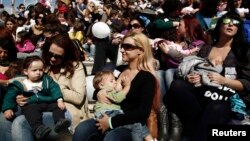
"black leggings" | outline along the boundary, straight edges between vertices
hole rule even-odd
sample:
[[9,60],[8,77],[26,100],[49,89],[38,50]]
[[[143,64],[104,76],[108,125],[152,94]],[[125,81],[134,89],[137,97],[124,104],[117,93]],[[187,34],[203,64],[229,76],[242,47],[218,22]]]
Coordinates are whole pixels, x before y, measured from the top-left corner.
[[166,94],[163,99],[165,105],[168,107],[169,111],[175,113],[180,119],[183,125],[183,134],[188,136],[192,136],[193,140],[202,141],[206,141],[207,129],[208,125],[213,124],[227,124],[230,118],[230,114],[231,112],[230,107],[230,103],[225,101],[211,101],[205,104],[202,102],[204,97],[202,92],[205,92],[200,88],[196,88],[187,82],[183,80],[176,79],[172,83],[170,87],[169,94]]

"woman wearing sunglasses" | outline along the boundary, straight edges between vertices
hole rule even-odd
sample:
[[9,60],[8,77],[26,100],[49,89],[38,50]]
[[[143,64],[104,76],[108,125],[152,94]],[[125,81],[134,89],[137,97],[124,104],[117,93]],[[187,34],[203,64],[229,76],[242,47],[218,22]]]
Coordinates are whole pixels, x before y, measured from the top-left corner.
[[[109,118],[106,114],[103,114],[103,118],[97,120],[91,119],[81,122],[77,127],[73,136],[73,141],[89,141],[93,140],[98,141],[98,140],[111,141],[131,141],[131,130],[127,128],[123,127],[123,125],[138,123],[145,125],[148,117],[150,113],[152,107],[158,109],[159,100],[157,102],[159,95],[159,89],[155,88],[158,84],[156,77],[155,70],[153,64],[153,57],[148,38],[143,33],[138,33],[128,32],[123,39],[121,46],[122,59],[129,64],[121,68],[124,68],[119,77],[117,81],[120,82],[122,77],[128,77],[131,81],[131,86],[129,91],[125,99],[119,104],[124,112],[124,114],[117,115]],[[109,104],[110,102],[103,91],[99,91],[97,94],[97,99],[103,103]],[[101,134],[107,131],[109,131],[105,134]],[[156,100],[153,103],[153,99]]]
[[[215,124],[222,125],[228,124],[233,115],[232,112],[229,100],[217,100],[216,98],[203,95],[207,92],[210,92],[218,96],[229,97],[230,92],[215,88],[202,86],[200,87],[194,87],[194,84],[201,83],[201,76],[192,72],[185,79],[175,79],[172,83],[168,97],[164,96],[164,103],[168,105],[169,110],[177,115],[183,123],[183,136],[187,137],[193,141],[206,141],[208,136],[211,132],[208,127]],[[250,73],[249,68],[250,66],[249,47],[244,37],[243,24],[239,14],[229,12],[219,19],[213,33],[214,44],[210,47],[202,48],[198,54],[198,56],[206,58],[214,65],[222,65],[224,70],[220,73],[209,73],[208,78],[215,83],[222,85],[226,88],[231,89],[241,96],[246,104],[249,105],[250,81]]]
[[143,20],[139,18],[139,16],[136,17],[131,19],[130,24],[127,26],[128,30],[132,31],[130,32],[141,33],[145,33],[146,35],[144,28],[145,30],[145,24]]
[[[78,124],[81,120],[84,120],[89,118],[88,102],[85,93],[86,82],[85,79],[85,72],[82,63],[79,62],[79,54],[68,35],[69,34],[60,34],[52,38],[50,43],[46,44],[43,48],[42,57],[45,62],[46,70],[47,74],[51,76],[54,81],[58,83],[63,94],[63,100],[64,98],[66,108],[70,115],[72,121],[71,132],[74,132],[74,129]],[[11,138],[17,141],[33,141],[34,139],[32,133],[31,128],[23,115],[16,117],[12,122],[7,120],[3,121],[1,115],[0,120],[1,126],[3,125],[6,127],[10,128],[13,134],[6,132],[4,133],[0,132],[1,139],[5,139],[7,137]],[[44,113],[43,117],[45,124],[49,125],[54,126],[53,122],[52,113]],[[19,106],[24,106],[27,102],[28,98],[21,95],[19,95],[16,99]],[[70,137],[69,136],[60,134],[60,138],[64,137],[63,141]],[[55,138],[56,134],[52,134],[46,139],[51,140],[50,137]]]

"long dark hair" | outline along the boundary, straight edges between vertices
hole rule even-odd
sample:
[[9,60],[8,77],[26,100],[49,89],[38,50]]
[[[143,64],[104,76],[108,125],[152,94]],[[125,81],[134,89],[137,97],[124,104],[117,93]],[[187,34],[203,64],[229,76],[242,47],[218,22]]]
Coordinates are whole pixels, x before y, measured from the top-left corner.
[[2,27],[0,29],[0,47],[3,48],[3,49],[8,51],[8,56],[7,60],[10,62],[15,61],[17,58],[17,50],[15,46],[15,42],[13,37],[12,35],[6,28]]
[[247,63],[248,59],[247,60],[247,55],[249,47],[249,43],[248,43],[244,34],[244,31],[243,22],[239,15],[237,13],[233,12],[228,12],[228,13],[224,15],[219,19],[215,28],[213,32],[214,45],[215,44],[220,40],[220,29],[223,19],[226,18],[234,19],[240,21],[240,24],[238,26],[238,30],[236,34],[234,35],[233,40],[231,46],[231,48],[238,61],[243,63]]
[[212,17],[216,15],[217,9],[216,11],[217,6],[220,1],[221,0],[203,0],[202,3],[202,5],[200,9],[200,13],[205,17]]
[[65,74],[69,73],[69,77],[70,79],[73,75],[75,70],[75,67],[74,62],[79,62],[80,58],[79,59],[80,55],[79,52],[75,47],[72,41],[67,33],[63,33],[65,34],[59,34],[51,38],[46,44],[43,48],[42,56],[43,60],[44,58],[45,66],[51,66],[50,63],[50,57],[47,55],[49,51],[51,45],[54,44],[55,44],[60,47],[64,49],[64,57],[62,61],[61,67],[65,69],[65,72],[62,74],[67,75]]
[[9,78],[11,78],[20,73],[20,69],[19,64],[17,57],[17,48],[15,46],[15,42],[12,35],[6,28],[2,27],[0,29],[0,47],[3,49],[8,51],[8,55],[6,60],[2,60],[0,61],[4,63],[1,65],[5,65],[9,66],[8,70],[5,73],[5,75]]

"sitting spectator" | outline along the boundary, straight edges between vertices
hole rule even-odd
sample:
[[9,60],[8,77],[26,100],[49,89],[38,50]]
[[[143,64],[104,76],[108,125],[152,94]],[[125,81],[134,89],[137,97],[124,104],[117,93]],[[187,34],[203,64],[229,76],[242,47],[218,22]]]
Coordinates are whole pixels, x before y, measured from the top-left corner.
[[90,61],[94,61],[95,55],[96,46],[95,45],[93,42],[93,38],[92,40],[89,36],[88,38],[87,36],[86,43],[83,44],[83,48],[85,49],[88,55],[88,60]]
[[71,39],[78,39],[82,45],[85,39],[84,38],[84,23],[81,21],[77,20],[77,22],[76,20],[73,26],[73,31],[68,33],[70,34],[69,35]]
[[22,31],[21,31],[17,33],[16,42],[16,47],[18,51],[19,52],[26,53],[30,53],[34,51],[35,50],[35,46],[33,44],[30,39],[30,33],[24,30]]
[[[123,72],[119,75],[118,82],[121,81],[122,77],[128,76],[131,81],[131,87],[125,99],[121,103],[121,108],[124,112],[124,114],[120,114],[113,117],[110,117],[104,113],[102,119],[90,119],[86,121],[81,122],[76,129],[73,137],[73,141],[81,141],[95,139],[104,137],[104,140],[115,141],[126,141],[131,140],[131,130],[121,126],[140,122],[145,125],[148,117],[149,117],[151,109],[156,112],[158,111],[159,97],[158,89],[156,87],[158,84],[156,77],[156,73],[154,69],[153,63],[153,55],[151,51],[149,42],[148,37],[141,33],[127,33],[123,39],[121,51],[123,55],[123,61],[128,62],[128,65]],[[100,102],[105,103],[110,103],[106,96],[106,92],[99,91],[97,95]],[[110,129],[114,129],[103,136],[100,131],[104,132]]]
[[7,18],[9,19],[6,19],[5,23],[5,27],[11,32],[13,37],[14,37],[14,40],[16,38],[15,34],[16,30],[16,19],[12,18]]
[[[69,115],[72,119],[72,126],[70,126],[70,132],[73,133],[75,128],[81,120],[85,120],[89,118],[89,114],[88,103],[85,93],[85,89],[86,85],[84,68],[81,62],[79,62],[79,55],[71,40],[67,34],[60,34],[53,37],[50,42],[43,47],[42,57],[45,62],[46,69],[47,74],[51,76],[54,81],[58,83],[62,92],[65,105],[70,114]],[[12,140],[10,139],[21,141],[33,141],[32,129],[28,126],[28,123],[23,115],[16,117],[13,122],[5,119],[1,113],[0,116],[0,121],[1,127],[0,133],[1,139]],[[21,95],[16,96],[16,101],[19,106],[22,106],[27,103],[28,97]],[[43,117],[45,124],[53,120],[52,115],[48,113],[44,113]],[[47,138],[53,138],[52,134]],[[23,134],[16,134],[17,131]],[[50,122],[52,127],[55,126]]]
[[0,30],[0,71],[0,110],[1,110],[3,99],[4,96],[6,92],[6,86],[8,85],[9,81],[9,79],[13,78],[14,76],[19,74],[20,72],[20,71],[17,59],[17,49],[16,49],[14,40],[12,34],[5,28],[1,27]]
[[58,132],[65,128],[67,129],[70,125],[70,121],[65,119],[64,111],[65,109],[65,105],[63,101],[62,93],[61,93],[59,85],[49,76],[44,74],[44,62],[40,57],[36,56],[27,57],[24,61],[23,66],[23,72],[25,76],[21,77],[16,77],[16,80],[9,84],[6,95],[4,99],[3,107],[4,117],[9,120],[13,119],[15,116],[14,111],[16,108],[16,104],[15,99],[17,95],[21,93],[29,98],[27,104],[21,107],[22,111],[26,119],[31,127],[33,132],[35,136],[38,140],[42,139],[50,133],[51,129],[42,123],[42,112],[49,111],[53,112],[53,116],[55,123],[55,131]]
[[[201,49],[198,56],[206,58],[214,65],[223,65],[223,69],[222,73],[209,73],[208,78],[213,82],[229,88],[230,89],[215,90],[211,87],[194,87],[194,84],[201,83],[201,76],[194,73],[188,75],[185,80],[179,79],[175,79],[172,83],[167,97],[164,97],[164,102],[172,113],[173,112],[179,117],[182,122],[183,128],[183,137],[191,139],[193,141],[206,141],[208,133],[208,126],[217,124],[221,125],[228,124],[232,116],[230,103],[228,99],[219,100],[219,97],[232,94],[227,90],[231,89],[239,94],[243,99],[246,105],[249,105],[249,94],[250,90],[249,83],[250,74],[249,69],[250,64],[249,51],[249,47],[244,37],[242,20],[238,14],[229,12],[219,19],[213,33],[215,43],[210,47]],[[208,93],[217,93],[218,100],[206,95]]]
[[[112,100],[111,101],[111,104],[107,104],[103,103],[97,101],[95,108],[95,117],[98,119],[102,118],[102,114],[105,113],[110,117],[114,116],[118,114],[123,114],[123,112],[121,109],[119,104],[125,99],[128,92],[130,88],[130,83],[131,83],[127,76],[124,76],[121,80],[121,82],[117,82],[113,72],[109,71],[99,71],[95,76],[93,80],[93,85],[96,90],[102,90],[106,91],[108,99]],[[143,126],[139,123],[135,123],[133,124],[123,126],[125,127],[132,130],[131,134],[132,136],[132,140],[135,141],[142,140],[143,138],[147,141],[152,141],[153,139],[151,135],[149,133],[148,129],[145,124]]]

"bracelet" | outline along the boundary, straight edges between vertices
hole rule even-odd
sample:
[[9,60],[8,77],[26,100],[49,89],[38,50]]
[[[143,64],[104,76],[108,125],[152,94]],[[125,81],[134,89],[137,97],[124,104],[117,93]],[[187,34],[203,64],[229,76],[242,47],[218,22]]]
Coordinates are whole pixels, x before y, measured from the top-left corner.
[[111,116],[108,120],[110,129],[113,129],[113,127],[111,123]]

